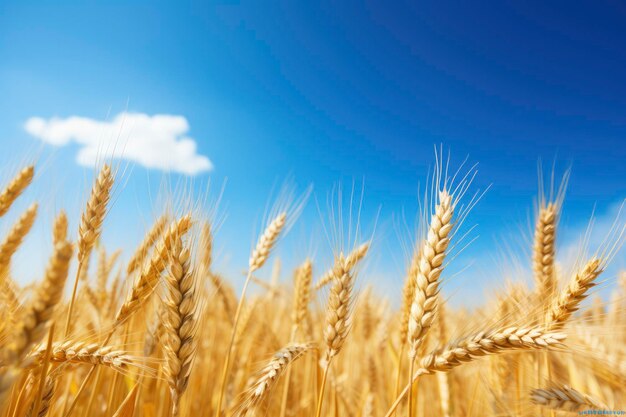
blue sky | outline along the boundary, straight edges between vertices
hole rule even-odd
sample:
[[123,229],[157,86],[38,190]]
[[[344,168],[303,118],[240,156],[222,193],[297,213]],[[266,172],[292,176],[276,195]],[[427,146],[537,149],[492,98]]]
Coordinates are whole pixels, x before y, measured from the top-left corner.
[[[31,245],[42,260],[51,217],[61,207],[78,214],[91,181],[90,170],[76,163],[77,143],[59,147],[41,141],[24,130],[28,118],[78,117],[109,122],[120,112],[183,116],[189,127],[181,134],[195,140],[196,155],[208,158],[214,170],[197,173],[191,181],[199,196],[210,181],[213,195],[228,178],[221,208],[226,218],[218,236],[225,270],[243,270],[249,248],[273,186],[290,174],[302,190],[311,182],[322,205],[334,184],[365,181],[364,226],[370,229],[381,206],[376,239],[379,254],[371,263],[370,279],[397,293],[400,287],[403,254],[391,225],[392,215],[417,211],[417,187],[433,164],[433,145],[442,143],[456,165],[466,157],[480,165],[474,188],[492,187],[468,218],[480,237],[457,260],[459,270],[474,265],[457,277],[476,295],[475,282],[491,283],[490,263],[499,256],[496,247],[523,239],[537,190],[537,161],[542,159],[547,172],[555,162],[558,172],[573,167],[563,217],[563,247],[583,230],[595,204],[600,223],[606,223],[626,194],[626,48],[626,7],[615,2],[549,2],[500,3],[434,2],[423,4],[286,2],[280,3],[58,2],[4,2],[0,7],[0,142],[4,148],[2,178],[8,179],[21,163],[36,156],[42,166],[37,184],[24,199],[41,199],[44,210]],[[167,174],[135,164],[118,190],[104,238],[110,245],[133,246],[153,214],[151,200],[164,176],[172,183],[189,181],[184,173]],[[326,243],[311,246],[308,225],[320,221],[313,199],[283,250],[286,258],[296,246],[296,257],[329,250]],[[623,254],[614,264],[625,265]]]

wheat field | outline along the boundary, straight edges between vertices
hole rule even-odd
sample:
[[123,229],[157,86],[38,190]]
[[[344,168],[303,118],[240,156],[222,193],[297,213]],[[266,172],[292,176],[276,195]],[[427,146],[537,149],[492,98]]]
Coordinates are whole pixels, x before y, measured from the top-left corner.
[[[237,289],[213,266],[215,254],[212,219],[200,210],[170,210],[157,217],[132,254],[104,247],[100,239],[116,180],[117,171],[106,164],[97,172],[83,213],[58,213],[49,237],[54,246],[43,276],[32,285],[21,287],[11,272],[11,261],[38,216],[34,202],[11,227],[0,244],[0,409],[1,416],[146,416],[269,416],[273,417],[328,416],[551,416],[574,412],[624,410],[626,377],[626,275],[607,277],[602,275],[622,244],[625,226],[617,222],[600,247],[587,247],[571,266],[557,263],[557,239],[564,192],[538,196],[534,234],[527,261],[528,278],[504,283],[474,309],[456,307],[441,287],[449,264],[456,261],[450,254],[462,244],[461,224],[471,221],[471,208],[477,201],[468,194],[473,173],[450,178],[436,174],[406,268],[402,293],[387,300],[372,287],[359,284],[374,246],[369,238],[336,250],[332,266],[306,258],[294,260],[301,265],[284,280],[271,279],[272,253],[297,217],[305,198],[277,204],[251,250],[243,288]],[[0,217],[6,213],[34,179],[34,166],[26,166],[0,192]],[[603,300],[595,291],[597,285],[610,286],[613,296]],[[79,230],[68,230],[68,215],[78,220]]]

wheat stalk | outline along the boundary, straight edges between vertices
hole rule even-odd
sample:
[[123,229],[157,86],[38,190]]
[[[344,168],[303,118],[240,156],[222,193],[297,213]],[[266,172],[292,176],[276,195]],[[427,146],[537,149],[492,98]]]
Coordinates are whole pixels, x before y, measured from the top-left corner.
[[32,181],[34,174],[34,166],[31,165],[24,168],[17,174],[0,194],[0,216],[6,214],[13,203],[28,186]]
[[537,389],[532,390],[530,395],[532,403],[551,409],[572,412],[579,411],[584,409],[603,410],[608,410],[607,406],[591,397],[576,390],[567,385],[562,385],[551,388]]

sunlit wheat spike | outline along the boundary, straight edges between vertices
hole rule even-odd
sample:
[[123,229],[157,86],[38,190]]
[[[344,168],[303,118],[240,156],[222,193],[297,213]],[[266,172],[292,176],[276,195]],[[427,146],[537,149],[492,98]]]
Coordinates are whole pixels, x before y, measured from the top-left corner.
[[[72,340],[64,342],[57,342],[52,345],[51,355],[49,360],[54,363],[69,363],[99,365],[109,367],[120,371],[130,366],[142,367],[141,359],[133,356],[127,352],[113,346],[102,346],[96,343],[88,343],[84,341]],[[34,350],[25,361],[26,366],[38,366],[43,359],[45,354],[45,347],[41,347]]]
[[417,354],[417,350],[432,324],[435,317],[438,301],[440,276],[443,270],[443,264],[449,243],[449,235],[453,226],[452,220],[454,212],[454,206],[452,196],[444,190],[439,193],[439,201],[431,218],[427,237],[422,246],[421,251],[418,271],[415,277],[415,288],[414,295],[410,310],[408,328],[408,343],[410,347],[409,356],[414,359]]
[[308,258],[301,266],[297,268],[295,275],[294,302],[292,319],[295,327],[297,330],[305,321],[308,314],[308,306],[310,301],[311,293],[312,269],[312,263]]
[[72,245],[68,242],[60,242],[55,247],[47,268],[42,282],[37,286],[33,299],[25,306],[14,342],[14,349],[16,357],[21,358],[32,345],[40,342],[47,332],[46,328],[52,316],[54,309],[62,298],[69,267],[73,252]]
[[67,240],[68,224],[68,219],[65,211],[61,210],[61,211],[56,218],[53,227],[53,242],[55,245],[61,242],[65,242]]
[[250,412],[254,412],[266,397],[267,398],[272,390],[277,384],[280,377],[291,364],[307,352],[315,347],[312,343],[290,345],[277,352],[267,365],[258,372],[257,377],[251,385],[239,397],[236,416],[245,416]]
[[547,205],[540,207],[535,229],[533,256],[533,267],[537,293],[541,299],[545,299],[553,294],[556,289],[556,278],[554,272],[555,250],[556,231],[558,216],[558,206],[554,203],[548,203]]
[[257,270],[263,266],[269,256],[272,249],[276,243],[281,232],[286,225],[287,213],[283,212],[274,218],[269,224],[262,235],[260,237],[258,242],[249,259],[249,271],[251,272]]
[[237,300],[233,290],[229,283],[226,282],[220,275],[216,273],[211,271],[207,275],[212,284],[214,289],[215,289],[217,298],[220,300],[223,307],[225,316],[231,320],[236,308]]
[[82,213],[79,228],[78,251],[78,258],[79,264],[83,260],[92,249],[101,232],[102,224],[104,220],[108,203],[110,199],[114,178],[110,166],[105,164],[100,171],[92,188],[91,194],[86,206],[85,211]]
[[336,277],[330,290],[326,312],[326,320],[324,330],[324,338],[327,348],[326,357],[329,360],[338,354],[342,347],[348,334],[350,327],[350,320],[353,301],[353,295],[354,275],[347,266],[344,257],[340,256],[337,260],[335,270],[337,273]]
[[550,388],[533,389],[530,395],[532,403],[551,409],[572,412],[579,411],[584,409],[601,410],[608,410],[607,406],[588,395],[580,392],[567,385],[562,385]]
[[418,250],[413,253],[404,283],[402,293],[402,303],[400,311],[400,318],[401,320],[399,329],[400,339],[404,344],[407,339],[408,331],[408,326],[410,315],[411,306],[415,295],[416,282],[415,278],[419,272],[420,252]]
[[574,312],[578,310],[581,302],[588,296],[588,292],[595,284],[595,280],[603,271],[601,259],[597,258],[593,258],[585,264],[583,268],[574,275],[569,284],[554,300],[547,315],[546,321],[551,328],[557,329],[564,326]]
[[96,287],[98,294],[102,299],[100,304],[104,304],[106,300],[107,294],[107,284],[111,275],[111,273],[114,268],[118,258],[121,254],[121,249],[114,252],[109,256],[106,255],[106,252],[103,247],[100,253],[98,265]]
[[158,309],[156,309],[153,315],[154,317],[151,322],[147,326],[144,338],[143,353],[145,357],[149,357],[153,355],[157,347],[162,335],[164,328],[164,320],[162,319],[163,313],[162,312],[165,308],[163,303]]
[[201,254],[200,261],[204,271],[209,272],[212,264],[213,256],[213,235],[211,225],[209,222],[205,222],[202,227],[202,234],[200,243],[201,245]]
[[192,224],[191,219],[191,215],[185,215],[177,221],[172,222],[167,230],[163,234],[149,261],[144,267],[141,274],[137,277],[131,290],[118,312],[116,316],[116,322],[120,322],[124,320],[134,312],[153,291],[158,284],[161,274],[166,268],[168,258],[174,241],[176,237],[182,237],[190,228]]
[[136,249],[127,266],[126,271],[129,275],[138,268],[139,268],[147,255],[150,248],[154,245],[158,238],[162,233],[167,223],[168,219],[167,215],[164,214],[157,219],[152,226],[137,249]]
[[172,400],[172,416],[178,416],[180,398],[186,390],[196,350],[197,341],[195,337],[197,329],[197,323],[195,315],[198,308],[198,299],[195,286],[195,274],[190,264],[190,249],[184,246],[181,238],[176,236],[170,251],[170,261],[169,272],[166,276],[167,292],[165,302],[163,327],[166,337],[164,341],[164,349],[166,358],[165,373],[170,389]]
[[542,328],[527,328],[512,327],[486,332],[480,332],[470,337],[460,340],[440,349],[436,350],[423,358],[421,362],[422,369],[428,372],[446,372],[464,363],[473,361],[483,356],[515,350],[543,349],[560,346],[567,335],[560,333],[547,331]]
[[[52,376],[48,376],[46,379],[43,392],[42,391],[41,401],[38,412],[36,417],[43,417],[47,416],[51,406],[56,387],[56,377]],[[27,412],[26,417],[35,417],[35,412],[34,408],[35,404],[33,403]]]
[[[365,242],[359,246],[347,255],[345,259],[345,265],[348,269],[352,269],[366,256],[368,251],[370,247],[370,242]],[[334,266],[324,274],[318,281],[315,285],[315,290],[318,290],[330,283],[338,274],[336,270],[335,266]]]
[[34,174],[34,166],[31,165],[24,168],[17,174],[0,194],[0,216],[6,214],[13,203],[32,181]]
[[0,245],[0,274],[2,274],[8,270],[11,259],[22,243],[25,237],[31,229],[34,223],[37,214],[38,206],[35,202],[24,212],[10,230],[5,238]]

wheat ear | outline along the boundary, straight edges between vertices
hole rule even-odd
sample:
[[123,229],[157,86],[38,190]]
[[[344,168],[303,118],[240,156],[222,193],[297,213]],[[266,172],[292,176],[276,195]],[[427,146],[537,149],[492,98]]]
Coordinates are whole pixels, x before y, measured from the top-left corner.
[[191,226],[191,215],[185,215],[177,221],[172,222],[166,232],[162,235],[161,239],[151,257],[141,273],[137,278],[133,286],[131,291],[117,313],[115,321],[119,323],[128,318],[148,297],[153,291],[157,285],[162,272],[165,270],[172,246],[175,241],[176,237],[181,237],[188,231]]
[[310,301],[311,293],[312,269],[312,263],[308,258],[297,270],[295,276],[294,301],[292,317],[294,329],[294,333],[302,326],[305,321],[308,314],[308,306]]
[[353,302],[353,293],[354,277],[349,268],[343,255],[340,255],[335,264],[334,270],[336,274],[329,294],[324,331],[324,339],[326,346],[326,356],[323,376],[317,403],[316,413],[316,417],[321,417],[322,405],[325,385],[332,360],[340,351],[349,332],[352,306]]
[[583,409],[608,410],[607,406],[591,397],[576,390],[567,385],[563,385],[557,387],[532,390],[530,395],[532,403],[551,409],[572,412],[578,411]]
[[154,223],[139,246],[135,251],[128,264],[126,269],[128,276],[140,266],[147,255],[149,250],[155,243],[158,238],[162,233],[167,223],[168,219],[166,215],[161,215]]
[[429,372],[445,372],[466,362],[474,361],[479,357],[511,350],[532,349],[540,349],[559,346],[566,336],[562,333],[546,331],[541,327],[531,328],[510,327],[487,332],[480,332],[475,335],[433,352],[422,359],[421,368]]
[[84,261],[89,255],[96,241],[100,235],[103,221],[106,213],[108,201],[109,202],[114,179],[110,166],[105,164],[99,173],[92,188],[90,197],[87,203],[85,211],[81,214],[81,221],[79,226],[78,251],[78,266],[68,309],[65,328],[65,337],[68,336],[71,330],[71,323],[79,279],[84,266]]
[[400,311],[401,317],[399,331],[401,343],[406,343],[408,334],[408,325],[410,317],[411,307],[415,295],[415,291],[417,283],[415,277],[419,274],[420,251],[414,251],[407,273],[404,283],[402,293],[402,303]]
[[81,221],[79,227],[78,252],[78,260],[79,264],[91,250],[100,235],[103,221],[106,213],[108,203],[110,199],[112,186],[114,179],[110,166],[105,164],[101,170],[92,188],[90,197],[85,210],[81,216]]
[[409,355],[412,362],[417,354],[417,350],[433,322],[438,302],[439,284],[439,278],[443,270],[443,264],[447,248],[449,244],[449,235],[453,227],[452,220],[454,209],[452,197],[446,190],[439,192],[439,203],[436,207],[430,223],[427,237],[422,246],[418,272],[415,278],[415,291],[410,310],[407,336],[410,349]]
[[221,277],[212,270],[213,252],[213,236],[210,222],[204,222],[202,229],[202,237],[200,243],[201,245],[200,262],[202,269],[202,275],[207,277],[211,282],[215,288],[217,297],[220,299],[224,308],[225,316],[231,320],[234,308],[234,297],[232,293],[232,289],[228,289],[227,285]]
[[37,416],[34,415],[35,411],[35,404],[33,403],[27,412],[26,417],[44,417],[48,415],[52,401],[53,396],[55,392],[56,386],[56,378],[50,375],[46,377],[44,389],[41,397],[41,401],[39,407],[39,411],[37,412]]
[[34,174],[34,166],[31,165],[24,168],[17,174],[0,194],[0,217],[7,213],[12,204],[32,181]]
[[14,353],[16,357],[21,358],[33,344],[39,343],[46,334],[46,327],[52,316],[54,309],[62,298],[69,267],[73,252],[72,245],[68,242],[60,242],[55,246],[53,254],[51,257],[42,282],[37,288],[34,297],[26,307],[24,313],[15,341]]
[[554,203],[550,203],[540,208],[535,230],[533,254],[533,267],[537,293],[541,301],[552,295],[556,289],[556,278],[554,274],[555,244],[556,229],[558,220],[558,206]]
[[[170,225],[168,232],[163,235],[160,242],[148,263],[135,282],[131,292],[128,295],[115,317],[115,324],[105,340],[105,344],[110,340],[116,327],[138,309],[153,291],[166,265],[167,258],[174,236],[181,236],[185,234],[191,226],[191,216],[187,215]],[[69,417],[75,408],[77,404],[79,396],[84,390],[94,373],[97,366],[93,366],[83,381],[76,394],[73,401],[67,410],[65,417]]]
[[531,328],[510,327],[484,332],[480,332],[472,336],[461,339],[443,348],[437,349],[422,359],[421,366],[412,376],[409,382],[398,396],[384,417],[392,416],[399,404],[415,382],[421,376],[438,372],[447,372],[465,363],[474,361],[484,356],[519,350],[537,350],[560,347],[566,335],[562,333],[547,331],[541,327]]
[[62,210],[58,215],[55,220],[53,227],[53,242],[55,245],[61,242],[67,241],[68,219],[66,213]]
[[278,379],[293,362],[302,356],[308,351],[314,348],[314,345],[310,343],[296,344],[290,345],[277,352],[268,364],[258,372],[258,376],[252,384],[240,396],[237,409],[236,416],[245,416],[247,413],[256,411],[257,408],[277,384]]
[[201,249],[201,256],[200,260],[204,271],[208,273],[211,269],[213,253],[213,235],[211,225],[209,222],[205,222],[202,228]]
[[195,286],[195,274],[190,265],[190,248],[184,247],[180,237],[175,237],[170,254],[170,261],[169,274],[165,277],[168,289],[164,311],[164,332],[167,337],[164,341],[164,349],[166,358],[165,373],[170,389],[172,400],[172,416],[178,416],[180,400],[187,386],[195,354],[197,341],[195,337],[197,329],[197,323],[195,315],[198,308],[198,299]]
[[[82,341],[71,340],[66,342],[58,343],[53,343],[49,361],[55,363],[70,363],[99,365],[109,367],[118,370],[125,370],[129,365],[141,367],[140,361],[126,352],[118,349],[112,346],[102,346],[96,343],[89,343]],[[26,366],[30,367],[39,365],[44,357],[46,350],[44,346],[35,350],[25,361]]]
[[10,260],[21,244],[24,238],[30,231],[34,223],[37,213],[38,206],[35,202],[24,212],[10,230],[4,240],[0,245],[0,274],[4,274],[9,268]]
[[[294,280],[294,296],[292,314],[292,328],[289,343],[293,342],[298,331],[305,322],[308,315],[308,309],[311,293],[312,269],[312,262],[307,258],[304,263],[296,269]],[[279,417],[285,417],[291,378],[291,369],[289,369],[285,377],[285,381],[281,401]]]
[[[345,260],[345,264],[349,269],[353,269],[366,255],[370,247],[370,242],[365,242],[359,246],[346,256]],[[325,286],[329,283],[337,276],[338,276],[338,272],[334,266],[324,274],[318,281],[315,285],[314,289],[318,290]]]
[[580,304],[588,295],[588,290],[594,286],[596,278],[603,272],[601,259],[593,258],[585,264],[583,268],[574,275],[568,287],[566,287],[554,301],[547,315],[546,322],[552,328],[557,329],[563,327],[574,312],[578,310]]
[[337,278],[332,286],[329,294],[324,333],[324,339],[327,347],[326,356],[327,360],[331,359],[339,353],[346,339],[350,326],[350,320],[353,298],[352,294],[354,282],[354,276],[346,265],[344,256],[340,256],[336,264],[335,270],[337,273]]
[[[409,378],[412,378],[415,360],[418,350],[433,322],[436,314],[438,301],[440,276],[443,270],[443,264],[449,243],[449,236],[453,226],[452,219],[454,212],[454,206],[452,197],[445,189],[439,192],[439,201],[431,218],[426,239],[423,243],[420,254],[417,273],[414,277],[415,287],[409,314],[407,341],[409,348]],[[408,414],[412,415],[413,398],[411,389],[408,399]]]
[[252,252],[249,262],[249,271],[252,272],[261,268],[266,261],[279,236],[286,224],[287,214],[283,212],[273,219],[261,236],[255,248]]
[[410,317],[411,307],[415,295],[416,283],[415,278],[419,272],[419,265],[421,254],[420,249],[414,249],[403,286],[402,295],[402,303],[400,309],[400,323],[399,327],[400,343],[400,351],[399,358],[396,370],[396,377],[394,393],[397,393],[399,387],[403,361],[402,361],[408,338],[408,326]]
[[210,270],[207,275],[213,286],[215,288],[217,297],[221,300],[224,310],[225,316],[232,320],[233,315],[236,307],[235,306],[236,300],[232,288],[223,279],[220,275]]
[[215,417],[220,417],[222,410],[222,405],[227,378],[234,344],[240,315],[245,299],[247,288],[252,277],[252,273],[262,267],[266,261],[280,234],[286,225],[287,217],[287,213],[283,212],[278,215],[269,223],[264,232],[260,237],[249,259],[249,265],[246,279],[243,286],[237,308],[235,312],[229,345],[223,367],[222,372]]

